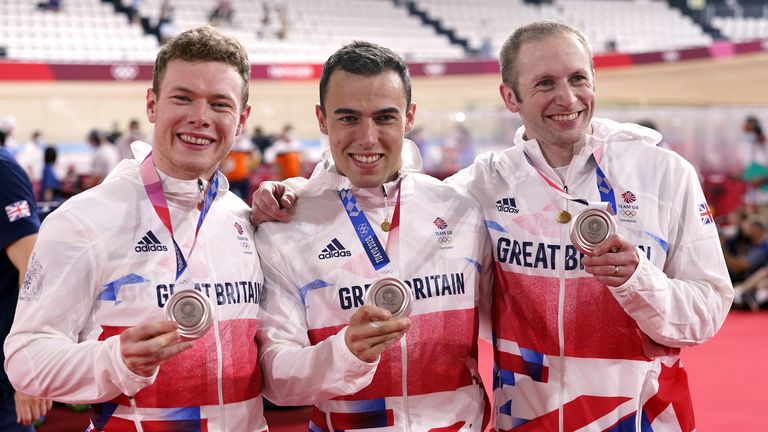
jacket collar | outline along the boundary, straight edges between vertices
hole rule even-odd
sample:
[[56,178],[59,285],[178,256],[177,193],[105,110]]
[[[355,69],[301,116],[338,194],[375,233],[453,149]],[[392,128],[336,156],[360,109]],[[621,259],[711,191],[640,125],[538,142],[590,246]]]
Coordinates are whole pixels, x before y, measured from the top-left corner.
[[[205,191],[209,184],[209,181],[205,179],[185,180],[175,178],[168,175],[156,168],[163,187],[163,191],[167,200],[172,201],[189,204],[196,204],[202,200],[204,196],[202,191]],[[153,148],[148,144],[141,141],[134,141],[131,145],[131,149],[134,155],[135,160],[139,165],[146,157]],[[229,188],[229,184],[226,177],[218,171],[219,181],[217,199],[224,195]]]

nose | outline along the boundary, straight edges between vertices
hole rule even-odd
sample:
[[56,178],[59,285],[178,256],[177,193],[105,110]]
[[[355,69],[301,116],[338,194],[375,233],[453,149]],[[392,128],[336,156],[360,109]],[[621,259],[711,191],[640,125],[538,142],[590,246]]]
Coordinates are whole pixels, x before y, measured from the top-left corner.
[[378,136],[377,127],[373,119],[366,119],[360,122],[359,141],[362,146],[367,149],[371,148],[375,146],[378,140]]
[[568,84],[564,84],[559,87],[557,94],[557,103],[563,106],[569,107],[576,103],[577,100],[574,89]]
[[210,127],[210,122],[209,118],[210,108],[206,101],[195,101],[190,105],[190,109],[188,115],[188,123],[196,127],[201,128],[205,128]]

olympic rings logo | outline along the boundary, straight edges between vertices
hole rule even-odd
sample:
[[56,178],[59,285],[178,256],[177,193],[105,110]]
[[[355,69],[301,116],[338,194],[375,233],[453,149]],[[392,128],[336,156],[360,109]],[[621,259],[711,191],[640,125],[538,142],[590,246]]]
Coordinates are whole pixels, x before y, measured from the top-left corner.
[[452,242],[452,238],[449,236],[442,236],[438,237],[438,242],[442,244],[449,244]]
[[622,210],[621,212],[621,216],[626,217],[635,217],[637,214],[637,212],[633,210]]

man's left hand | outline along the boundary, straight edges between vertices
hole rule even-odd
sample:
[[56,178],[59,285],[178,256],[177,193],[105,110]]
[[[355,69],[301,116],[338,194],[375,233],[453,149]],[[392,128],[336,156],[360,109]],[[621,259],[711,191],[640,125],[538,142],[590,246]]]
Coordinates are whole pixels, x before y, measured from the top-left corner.
[[614,287],[624,284],[634,273],[639,263],[639,257],[634,245],[618,234],[614,234],[609,237],[601,244],[595,248],[593,256],[585,256],[582,262],[585,266],[585,271],[591,274],[600,282],[606,285]]
[[15,392],[14,397],[16,413],[17,413],[17,422],[26,426],[30,426],[34,421],[45,415],[52,409],[52,401],[50,400],[35,398],[19,392]]

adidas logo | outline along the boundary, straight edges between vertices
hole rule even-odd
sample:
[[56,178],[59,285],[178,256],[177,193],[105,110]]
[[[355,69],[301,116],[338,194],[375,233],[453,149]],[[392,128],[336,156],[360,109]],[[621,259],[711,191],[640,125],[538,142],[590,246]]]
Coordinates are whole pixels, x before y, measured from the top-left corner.
[[166,246],[161,243],[151,230],[144,235],[142,239],[138,241],[134,249],[137,252],[145,252],[164,251],[168,250]]
[[496,206],[497,210],[501,212],[513,213],[517,214],[520,210],[516,207],[516,203],[514,198],[504,198],[496,201]]
[[351,252],[344,247],[335,237],[321,252],[318,256],[319,259],[328,259],[340,257],[347,257],[351,256]]

